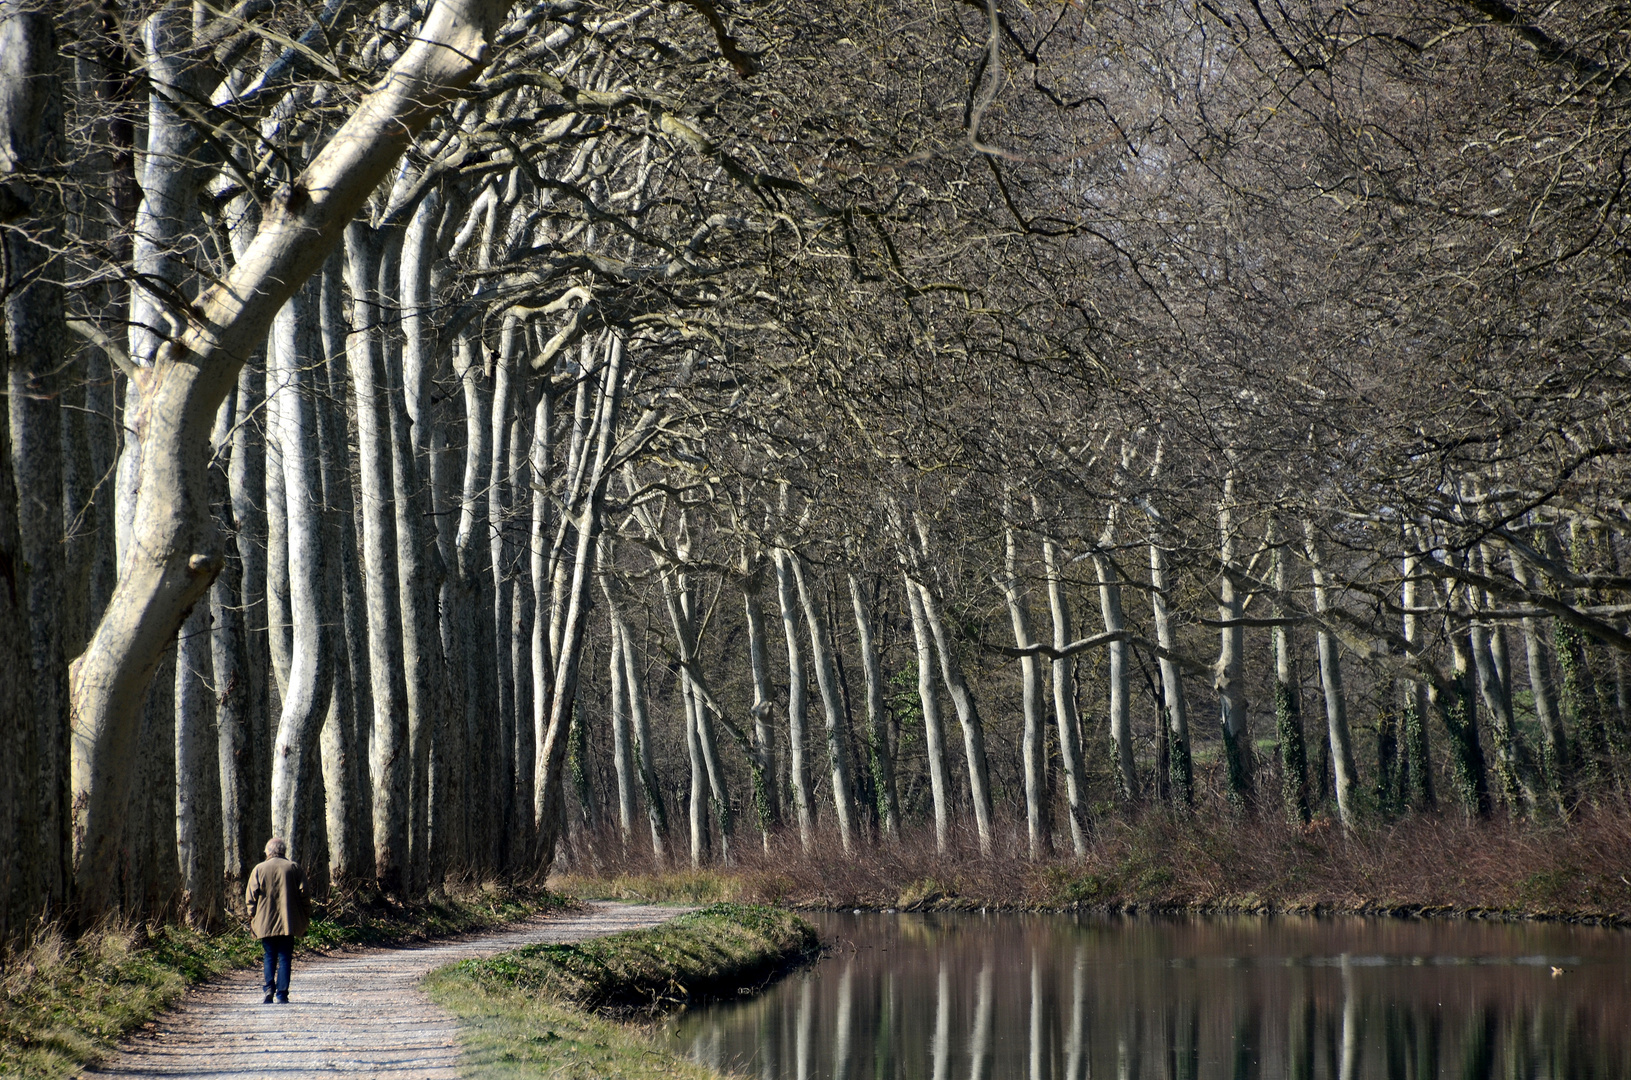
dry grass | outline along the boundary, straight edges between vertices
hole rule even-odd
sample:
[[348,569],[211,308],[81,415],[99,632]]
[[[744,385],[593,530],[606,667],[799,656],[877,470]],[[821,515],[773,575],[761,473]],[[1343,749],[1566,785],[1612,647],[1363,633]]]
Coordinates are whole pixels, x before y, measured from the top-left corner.
[[1568,825],[1503,821],[1469,822],[1458,815],[1417,816],[1395,824],[1374,824],[1345,833],[1327,820],[1299,830],[1276,818],[1186,819],[1153,809],[1136,821],[1104,820],[1097,825],[1086,856],[1025,859],[1023,838],[1010,823],[995,844],[998,854],[982,858],[966,836],[946,856],[934,852],[932,835],[921,831],[850,857],[829,836],[802,852],[795,836],[776,837],[768,854],[740,839],[732,866],[669,872],[634,857],[617,866],[606,858],[617,843],[602,845],[598,872],[565,872],[551,883],[577,896],[702,902],[715,899],[829,908],[1105,908],[1473,914],[1631,922],[1631,815],[1585,812]]

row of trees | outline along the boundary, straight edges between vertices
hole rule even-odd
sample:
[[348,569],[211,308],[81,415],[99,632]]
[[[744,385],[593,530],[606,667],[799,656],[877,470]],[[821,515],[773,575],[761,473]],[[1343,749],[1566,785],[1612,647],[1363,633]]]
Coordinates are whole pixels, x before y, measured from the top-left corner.
[[1099,817],[1164,800],[1185,813],[1333,814],[1341,823],[1444,806],[1567,820],[1584,801],[1623,807],[1628,776],[1625,425],[1622,13],[1400,0],[1364,14],[1321,6],[957,7],[483,2],[83,6],[2,0],[0,92],[9,422],[0,477],[0,706],[7,710],[0,793],[5,935],[41,916],[181,913],[207,925],[273,831],[332,885],[416,897],[453,879],[544,874],[570,832],[574,857],[603,858],[609,844],[671,860],[728,859],[746,821],[764,843],[869,845],[931,827],[938,846],[1083,852]]

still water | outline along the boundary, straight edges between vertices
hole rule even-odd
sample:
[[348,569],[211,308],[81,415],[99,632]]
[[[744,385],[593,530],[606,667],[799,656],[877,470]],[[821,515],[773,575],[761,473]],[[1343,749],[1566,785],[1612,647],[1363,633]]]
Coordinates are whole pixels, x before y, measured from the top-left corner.
[[1023,1080],[1245,1078],[1528,1080],[1631,1080],[1631,933],[1593,928],[1517,924],[1277,917],[1190,918],[825,913],[810,916],[830,950],[819,963],[776,984],[757,997],[697,1008],[668,1023],[673,1047],[716,1068],[766,1080]]

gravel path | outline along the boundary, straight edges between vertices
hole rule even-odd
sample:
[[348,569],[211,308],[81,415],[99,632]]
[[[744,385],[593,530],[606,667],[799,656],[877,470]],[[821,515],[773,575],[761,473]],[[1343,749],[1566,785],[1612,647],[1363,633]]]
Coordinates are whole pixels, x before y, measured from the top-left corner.
[[573,914],[540,917],[508,930],[443,942],[352,952],[314,960],[295,959],[289,1004],[262,1005],[260,970],[234,972],[201,985],[147,1029],[123,1042],[117,1055],[89,1077],[184,1077],[199,1080],[240,1080],[334,1075],[422,1080],[456,1080],[458,1049],[455,1020],[419,990],[422,975],[445,964],[538,942],[565,942],[660,924],[683,909],[599,903]]

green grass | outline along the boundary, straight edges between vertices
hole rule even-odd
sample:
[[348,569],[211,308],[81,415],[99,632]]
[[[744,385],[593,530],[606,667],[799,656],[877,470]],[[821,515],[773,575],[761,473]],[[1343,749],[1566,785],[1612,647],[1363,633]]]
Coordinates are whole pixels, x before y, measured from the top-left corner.
[[567,945],[535,945],[493,957],[464,962],[434,971],[424,983],[434,1001],[458,1015],[462,1047],[461,1073],[482,1080],[541,1076],[606,1080],[644,1080],[651,1077],[716,1077],[713,1073],[661,1048],[641,1028],[609,1019],[604,1014],[646,1013],[706,996],[728,996],[757,989],[781,970],[813,954],[818,946],[813,929],[790,912],[720,903],[658,927]]
[[[0,971],[0,1076],[51,1078],[74,1076],[105,1057],[122,1037],[175,1003],[192,984],[227,971],[258,965],[262,951],[257,941],[243,928],[211,933],[174,925],[108,927],[70,939],[52,928],[38,935],[27,949],[4,958]],[[552,894],[481,893],[471,898],[443,901],[411,909],[380,906],[365,908],[336,904],[315,919],[301,949],[305,956],[347,946],[393,943],[494,927],[565,902]]]

